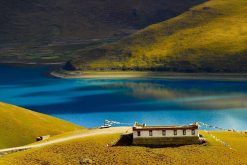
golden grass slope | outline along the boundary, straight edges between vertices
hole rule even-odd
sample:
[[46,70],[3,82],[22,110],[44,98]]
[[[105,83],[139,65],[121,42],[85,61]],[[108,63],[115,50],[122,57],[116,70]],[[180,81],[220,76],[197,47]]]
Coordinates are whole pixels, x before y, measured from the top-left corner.
[[226,164],[243,165],[247,164],[246,152],[247,140],[247,135],[245,134],[222,132],[214,132],[211,134],[219,136],[221,140],[227,141],[236,151],[230,149],[217,142],[206,132],[200,132],[208,139],[208,146],[200,145],[193,145],[170,148],[171,147],[163,148],[153,148],[134,146],[117,146],[111,147],[107,145],[118,140],[120,134],[104,135],[99,135],[92,137],[88,137],[69,141],[54,145],[47,146],[42,148],[29,150],[5,156],[0,159],[0,165],[10,165],[14,164],[17,165],[52,164],[56,165],[65,164],[78,165],[81,159],[91,159],[94,164],[119,164],[117,165],[126,164],[188,164],[213,165]]
[[247,60],[247,0],[211,0],[194,7],[181,15],[167,21],[152,25],[121,41],[81,53],[81,59],[74,60],[73,64],[76,69],[87,70],[105,70],[109,69],[130,70],[148,70],[171,71],[200,72],[246,72],[247,68],[246,64]]
[[35,112],[22,108],[0,102],[0,149],[4,148],[13,147],[24,145],[34,142],[37,136],[50,135],[55,135],[66,132],[80,129],[82,128],[73,124],[59,119],[42,114]]

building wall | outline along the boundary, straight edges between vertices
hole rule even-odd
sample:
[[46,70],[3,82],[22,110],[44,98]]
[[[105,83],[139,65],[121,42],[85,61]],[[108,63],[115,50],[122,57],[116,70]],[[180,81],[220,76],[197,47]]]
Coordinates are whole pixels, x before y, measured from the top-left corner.
[[186,131],[186,135],[183,135],[183,130],[177,130],[177,135],[174,135],[174,130],[166,130],[166,134],[167,135],[163,136],[162,131],[163,130],[153,130],[152,132],[153,136],[149,136],[149,131],[147,130],[140,130],[141,134],[141,136],[138,136],[137,130],[133,131],[133,138],[144,138],[142,137],[148,138],[161,137],[191,137],[198,136],[198,132],[197,128],[195,131],[195,135],[192,135],[192,131],[191,129],[187,129]]
[[133,139],[133,145],[150,146],[165,146],[182,145],[187,145],[196,144],[200,144],[199,137],[197,136],[191,136],[183,137],[179,136],[181,137],[158,137],[148,138],[144,137],[136,138]]

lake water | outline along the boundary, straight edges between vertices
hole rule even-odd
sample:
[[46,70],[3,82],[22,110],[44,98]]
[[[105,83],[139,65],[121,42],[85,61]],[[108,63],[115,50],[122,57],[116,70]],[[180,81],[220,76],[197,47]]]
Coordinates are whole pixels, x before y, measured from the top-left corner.
[[232,128],[242,130],[247,130],[247,83],[238,81],[219,81],[201,80],[141,79],[122,79],[63,79],[51,77],[47,74],[53,69],[47,66],[18,66],[0,65],[0,101],[13,104],[60,118],[87,127],[95,127],[101,125],[105,119],[113,120],[131,124],[136,121],[142,123],[155,125],[166,124],[189,124],[193,122],[198,121],[225,128]]

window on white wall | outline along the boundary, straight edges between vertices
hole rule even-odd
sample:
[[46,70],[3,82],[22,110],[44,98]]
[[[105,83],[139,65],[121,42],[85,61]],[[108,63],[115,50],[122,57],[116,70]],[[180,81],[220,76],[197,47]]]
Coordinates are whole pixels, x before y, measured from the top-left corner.
[[183,130],[183,135],[186,135],[186,130]]
[[139,131],[137,131],[137,136],[141,136],[141,132]]
[[195,135],[195,130],[192,130],[192,135]]
[[177,130],[174,130],[174,135],[177,135]]
[[166,136],[166,130],[162,130],[162,135],[165,136]]
[[149,130],[149,136],[153,136],[153,134],[152,130]]

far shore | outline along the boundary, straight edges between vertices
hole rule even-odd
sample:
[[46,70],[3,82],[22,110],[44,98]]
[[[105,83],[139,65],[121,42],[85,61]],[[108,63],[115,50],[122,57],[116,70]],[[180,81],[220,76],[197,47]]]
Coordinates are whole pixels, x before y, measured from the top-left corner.
[[170,72],[160,72],[140,71],[69,71],[62,70],[58,71],[54,71],[50,73],[53,76],[61,78],[80,78],[91,79],[95,78],[100,79],[112,79],[110,78],[118,79],[139,78],[147,78],[168,79],[185,79],[206,80],[215,80],[236,81],[247,81],[247,73],[190,73]]

